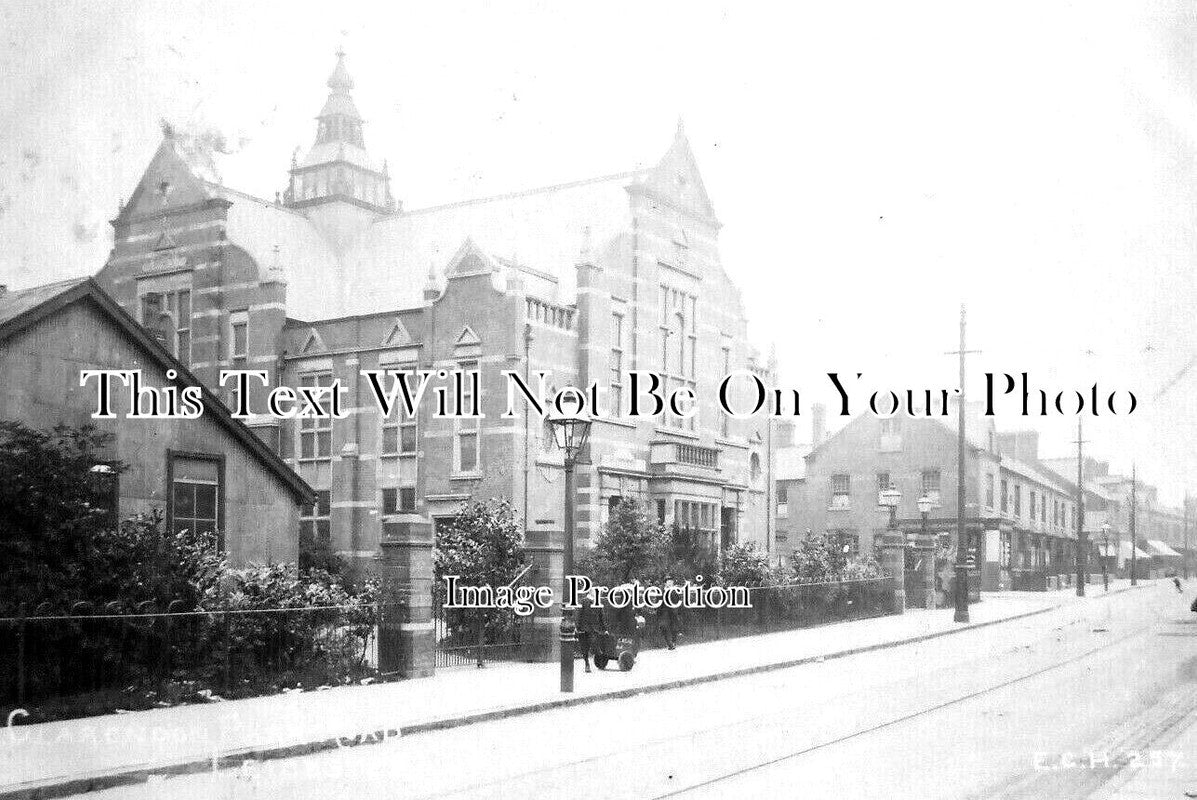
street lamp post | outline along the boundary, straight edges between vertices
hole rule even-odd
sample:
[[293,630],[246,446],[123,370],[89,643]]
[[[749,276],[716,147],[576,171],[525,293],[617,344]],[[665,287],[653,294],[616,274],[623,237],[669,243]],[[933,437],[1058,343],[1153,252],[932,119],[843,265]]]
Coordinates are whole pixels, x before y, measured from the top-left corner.
[[560,638],[560,691],[564,693],[572,692],[574,688],[574,647],[576,640],[576,628],[573,608],[566,605],[566,594],[574,567],[574,466],[587,441],[591,425],[591,419],[580,415],[549,417],[557,446],[563,451],[565,480],[563,568],[562,583]]
[[881,554],[883,567],[893,581],[893,601],[895,613],[903,613],[906,605],[905,588],[905,574],[906,543],[898,528],[896,516],[902,493],[891,487],[878,492],[878,506],[889,510],[889,518],[886,533],[881,537],[882,541]]
[[1108,522],[1102,524],[1103,542],[1103,551],[1099,560],[1101,565],[1103,581],[1104,591],[1108,592],[1109,588],[1109,576],[1107,559],[1109,558],[1109,535],[1111,528]]
[[921,515],[922,555],[929,563],[920,565],[924,573],[920,576],[923,586],[924,595],[923,604],[925,608],[933,610],[936,606],[935,555],[936,551],[928,530],[929,522],[929,514],[935,504],[932,498],[926,495],[921,495],[917,501],[917,508]]

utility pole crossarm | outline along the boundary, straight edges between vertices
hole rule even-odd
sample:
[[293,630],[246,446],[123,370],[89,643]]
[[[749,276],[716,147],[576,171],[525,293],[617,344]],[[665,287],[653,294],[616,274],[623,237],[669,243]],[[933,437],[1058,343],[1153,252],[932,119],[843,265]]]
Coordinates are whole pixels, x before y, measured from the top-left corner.
[[1077,596],[1084,596],[1087,577],[1087,550],[1084,529],[1084,519],[1085,515],[1084,504],[1083,471],[1083,444],[1087,443],[1083,438],[1083,415],[1078,414],[1077,421],[1077,480],[1077,511],[1076,515],[1077,527],[1076,565],[1077,577]]

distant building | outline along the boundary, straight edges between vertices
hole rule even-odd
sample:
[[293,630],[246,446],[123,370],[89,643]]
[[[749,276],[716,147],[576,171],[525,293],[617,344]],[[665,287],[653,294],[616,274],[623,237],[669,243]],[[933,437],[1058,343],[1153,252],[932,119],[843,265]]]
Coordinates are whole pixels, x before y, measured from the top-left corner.
[[[1134,527],[1138,550],[1137,557],[1153,559],[1152,563],[1158,571],[1166,572],[1177,568],[1186,550],[1191,558],[1197,543],[1193,539],[1192,520],[1185,514],[1185,509],[1168,506],[1159,501],[1157,487],[1139,479],[1136,488],[1131,476],[1111,473],[1109,462],[1087,457],[1083,463],[1083,479],[1085,484],[1109,498],[1110,513],[1100,521],[1110,523],[1110,558],[1116,559],[1118,571],[1126,572],[1130,558],[1132,507],[1136,507]],[[1075,477],[1076,459],[1050,459],[1045,462],[1058,471],[1070,470]]]
[[[109,477],[119,518],[157,510],[164,512],[168,529],[208,531],[235,562],[296,562],[298,555],[297,527],[301,506],[314,498],[311,488],[241,422],[234,420],[210,392],[205,398],[206,412],[197,419],[127,419],[128,395],[123,391],[113,391],[115,419],[92,419],[98,393],[95,379],[81,387],[80,372],[87,369],[140,369],[147,387],[188,386],[196,383],[184,367],[91,280],[82,278],[16,291],[0,291],[0,419],[15,420],[39,429],[90,424],[113,435],[109,460],[123,462],[128,471]],[[178,377],[169,380],[167,370],[174,370]],[[142,409],[149,410],[149,398],[142,401]]]
[[[897,416],[886,420],[863,414],[809,452],[802,476],[779,480],[778,493],[787,501],[777,514],[778,536],[795,543],[807,531],[841,540],[851,553],[876,556],[878,543],[889,522],[887,510],[878,506],[880,491],[892,488],[902,493],[896,516],[898,527],[910,534],[922,530],[924,524],[917,500],[927,497],[932,505],[926,521],[927,531],[938,535],[945,551],[955,550],[957,530],[957,435],[955,414],[948,417]],[[965,486],[964,507],[971,554],[983,589],[1044,588],[1076,572],[1076,485],[1039,460],[1036,432],[997,433],[992,419],[982,415],[979,408],[970,408],[966,417]],[[1086,487],[1085,531],[1092,547],[1103,529],[1112,501],[1101,486]],[[951,581],[952,555],[946,562],[942,578],[945,586]],[[1094,559],[1091,571],[1101,570]]]
[[788,420],[781,420],[776,423],[774,458],[775,492],[774,515],[774,541],[773,554],[776,561],[784,562],[799,545],[808,530],[794,528],[790,521],[802,514],[806,480],[806,458],[814,448],[821,444],[826,438],[826,406],[816,403],[811,406],[811,430],[809,441],[798,441],[795,422]]
[[[587,463],[579,465],[576,498],[578,542],[592,541],[618,497],[638,499],[655,519],[695,530],[713,551],[743,539],[769,544],[771,473],[769,430],[764,417],[741,421],[722,414],[713,402],[722,375],[744,369],[769,380],[771,369],[750,346],[740,292],[718,256],[719,223],[682,127],[655,166],[572,183],[432,208],[409,210],[392,197],[390,168],[369,154],[344,59],[339,57],[308,153],[293,159],[286,189],[271,202],[230,189],[169,129],[129,201],[116,217],[114,251],[96,279],[209,387],[231,402],[232,392],[216,388],[219,369],[248,368],[268,371],[270,385],[343,385],[351,418],[337,421],[252,418],[247,423],[316,489],[317,499],[301,520],[306,538],[324,538],[357,569],[371,569],[385,528],[446,519],[470,498],[509,497],[522,516],[529,541],[560,537],[563,523],[562,461],[546,426],[533,417],[505,418],[505,369],[530,377],[549,369],[552,387],[597,383],[606,399],[626,411],[631,394],[630,369],[657,373],[666,389],[693,388],[703,401],[696,418],[600,419],[592,431]],[[481,420],[433,420],[428,402],[417,419],[380,416],[359,370],[475,369],[481,373]],[[250,390],[259,411],[264,388]]]

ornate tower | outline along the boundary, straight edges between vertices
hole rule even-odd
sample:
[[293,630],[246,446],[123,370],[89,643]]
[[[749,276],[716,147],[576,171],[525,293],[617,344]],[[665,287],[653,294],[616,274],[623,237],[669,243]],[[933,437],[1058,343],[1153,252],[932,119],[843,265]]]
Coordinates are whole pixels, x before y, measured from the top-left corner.
[[354,84],[345,65],[345,52],[338,50],[337,64],[327,83],[330,93],[319,115],[315,142],[301,162],[293,157],[289,185],[284,195],[284,202],[290,208],[309,209],[330,204],[347,204],[375,213],[391,213],[397,209],[391,193],[387,164],[376,165],[366,151],[362,132],[363,122],[350,94]]

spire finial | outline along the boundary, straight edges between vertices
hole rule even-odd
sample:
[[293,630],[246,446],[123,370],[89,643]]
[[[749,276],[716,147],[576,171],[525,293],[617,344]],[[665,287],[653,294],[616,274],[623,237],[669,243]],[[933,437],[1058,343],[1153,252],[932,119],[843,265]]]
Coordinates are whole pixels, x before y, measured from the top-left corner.
[[333,72],[327,82],[327,86],[335,92],[347,93],[352,90],[354,85],[345,65],[345,52],[340,46],[336,52],[337,62]]
[[685,135],[685,130],[684,119],[683,115],[679,114],[677,122],[676,132],[675,136],[678,138],[683,138]]

